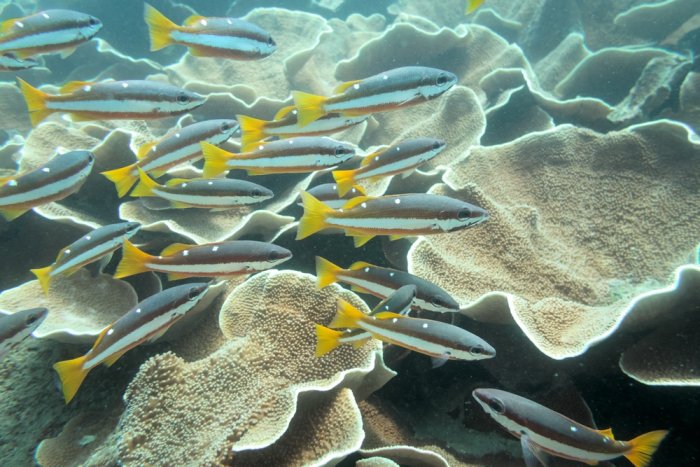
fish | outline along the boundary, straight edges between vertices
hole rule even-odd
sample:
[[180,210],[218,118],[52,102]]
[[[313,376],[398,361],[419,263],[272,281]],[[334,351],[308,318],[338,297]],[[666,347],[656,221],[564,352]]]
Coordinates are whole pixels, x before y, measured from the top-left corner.
[[[340,209],[351,199],[358,196],[365,196],[366,194],[363,188],[359,186],[353,186],[343,197],[339,196],[337,184],[333,183],[328,183],[315,186],[307,190],[307,191],[321,202],[334,209]],[[302,204],[300,195],[297,199],[297,204],[301,206]]]
[[381,312],[372,316],[367,315],[343,299],[338,299],[338,313],[327,328],[316,324],[317,341],[316,356],[323,356],[341,344],[340,339],[346,334],[341,331],[335,331],[329,328],[358,328],[369,333],[373,338],[433,357],[433,366],[437,367],[449,360],[476,361],[495,357],[496,351],[492,346],[479,337],[457,326],[433,320],[413,318],[390,312]]
[[370,294],[383,299],[387,298],[406,285],[414,285],[416,289],[416,296],[412,303],[413,309],[442,313],[457,312],[460,308],[459,304],[448,292],[429,281],[404,271],[376,266],[366,262],[355,262],[348,269],[344,269],[317,255],[315,262],[316,266],[317,288],[322,289],[335,282],[342,282],[350,285],[353,291]]
[[167,247],[157,256],[150,255],[140,250],[128,240],[124,240],[123,257],[117,268],[114,278],[122,278],[149,271],[166,273],[170,281],[193,277],[227,277],[254,273],[274,267],[290,259],[293,255],[289,250],[274,244],[259,241],[239,240],[198,245],[174,243]]
[[137,162],[117,169],[101,172],[106,177],[115,184],[119,197],[125,196],[134,184],[139,181],[138,169],[140,168],[147,173],[151,173],[156,177],[162,177],[169,169],[184,163],[191,163],[202,157],[200,142],[205,141],[215,145],[220,145],[229,139],[240,128],[236,120],[224,119],[216,119],[194,123],[183,128],[156,141],[145,143],[139,147],[137,155]]
[[360,196],[352,198],[340,209],[334,210],[315,198],[307,192],[301,192],[304,211],[297,228],[297,240],[305,238],[319,231],[330,228],[338,228],[345,231],[345,235],[354,237],[354,243],[356,247],[362,246],[377,235],[388,235],[391,240],[411,236],[425,235],[452,232],[481,224],[488,219],[488,214],[484,209],[463,201],[440,195],[422,193],[393,195],[376,197]]
[[236,115],[242,130],[241,140],[243,151],[253,150],[257,143],[271,137],[277,137],[282,139],[300,136],[316,136],[332,134],[352,127],[368,119],[370,115],[350,116],[345,116],[339,113],[329,113],[303,127],[298,124],[298,112],[294,106],[286,106],[277,113],[272,121],[267,121],[244,115]]
[[352,144],[342,142],[326,137],[299,137],[264,143],[260,143],[255,150],[238,154],[231,153],[206,142],[201,143],[205,161],[204,170],[204,177],[213,177],[232,169],[242,169],[247,171],[249,175],[258,175],[288,173],[305,173],[334,167],[352,158],[355,154],[355,148]]
[[140,224],[136,222],[121,222],[100,227],[93,230],[61,250],[54,263],[47,267],[30,270],[36,276],[44,292],[48,294],[52,277],[60,275],[70,276],[85,265],[92,263],[113,252],[122,246],[123,240],[136,234],[140,228]]
[[34,59],[30,58],[21,59],[12,53],[8,52],[0,55],[0,72],[9,71],[17,71],[29,69],[38,66],[39,63]]
[[342,196],[361,180],[376,181],[384,177],[403,173],[405,177],[411,174],[415,168],[437,156],[447,146],[444,141],[431,138],[411,138],[363,157],[360,168],[349,170],[335,170],[332,174],[338,186],[338,193]]
[[71,54],[78,46],[94,37],[102,27],[102,22],[94,16],[75,11],[60,9],[52,9],[39,12],[25,17],[9,19],[0,23],[0,55],[11,51],[17,58],[22,59],[41,54],[60,52],[64,58]]
[[210,286],[205,283],[189,283],[161,291],[143,300],[119,319],[102,330],[89,351],[84,355],[74,359],[56,362],[53,366],[61,381],[63,395],[66,405],[72,400],[89,372],[102,363],[110,367],[124,354],[131,349],[145,342],[153,342],[165,333],[171,326],[199,303]]
[[74,121],[106,120],[113,119],[152,119],[178,115],[188,112],[204,104],[205,97],[193,92],[168,84],[154,81],[138,80],[92,82],[73,81],[61,86],[59,94],[48,94],[32,86],[24,80],[17,78],[22,93],[27,105],[32,126],[36,126],[50,115],[57,112],[68,113]]
[[548,466],[548,455],[551,455],[592,465],[624,456],[637,467],[645,467],[650,464],[652,456],[667,434],[668,430],[657,430],[639,436],[629,441],[615,440],[611,429],[601,430],[590,428],[544,406],[523,397],[499,389],[479,388],[473,391],[472,395],[487,414],[514,436],[520,439],[524,458],[528,467],[535,467],[540,463]]
[[473,12],[477,9],[483,4],[485,0],[467,0],[467,6],[466,4],[465,14],[469,14]]
[[50,202],[60,200],[78,191],[89,175],[93,166],[95,158],[91,152],[79,150],[57,155],[43,165],[33,170],[2,180],[0,187],[0,213],[7,221],[11,221],[33,208]]
[[48,314],[47,308],[33,308],[16,312],[8,315],[0,314],[0,361],[11,351],[38,328],[44,320]]
[[186,46],[191,54],[198,57],[214,57],[241,60],[255,60],[264,58],[272,54],[277,48],[276,43],[268,32],[256,25],[241,19],[222,17],[206,17],[195,15],[188,17],[182,26],[178,26],[149,4],[145,4],[144,17],[149,29],[151,51],[156,51],[171,45],[177,44]]
[[133,189],[132,196],[137,197],[159,197],[169,202],[169,206],[176,209],[193,208],[220,210],[225,210],[244,205],[259,203],[269,199],[275,196],[272,191],[258,184],[243,180],[225,178],[215,179],[184,179],[176,178],[170,179],[165,185],[161,185],[152,180],[143,170],[139,169],[140,183]]
[[328,97],[310,94],[299,91],[292,91],[294,104],[298,111],[298,124],[303,127],[329,113],[339,113],[345,116],[357,116],[393,110],[417,104],[436,98],[444,93],[457,83],[458,77],[450,72],[433,68],[417,66],[410,66],[397,68],[359,80],[344,82],[334,90],[334,95]]

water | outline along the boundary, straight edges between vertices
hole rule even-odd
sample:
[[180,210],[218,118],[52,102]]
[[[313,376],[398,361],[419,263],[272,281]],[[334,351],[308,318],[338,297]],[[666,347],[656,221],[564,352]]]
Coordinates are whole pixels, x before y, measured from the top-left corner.
[[[35,307],[47,307],[48,316],[28,339],[0,320],[4,355],[0,361],[0,465],[361,465],[524,465],[520,443],[489,417],[471,394],[475,388],[499,388],[540,403],[587,426],[612,429],[621,441],[653,430],[670,429],[651,466],[697,465],[698,306],[697,223],[700,213],[700,113],[697,0],[639,1],[489,0],[468,15],[465,0],[151,2],[178,26],[196,12],[195,28],[222,16],[247,19],[245,49],[215,58],[177,44],[151,52],[143,1],[25,1],[1,3],[0,20],[15,19],[0,41],[4,66],[30,69],[0,71],[0,177],[11,177],[0,187],[0,252],[0,310],[12,313]],[[384,104],[311,125],[343,127],[331,137],[357,146],[357,155],[382,158],[383,147],[408,147],[407,139],[423,137],[446,141],[446,148],[405,177],[397,173],[358,182],[370,196],[430,193],[418,210],[414,205],[394,242],[375,229],[397,223],[408,198],[389,198],[361,235],[381,234],[358,248],[338,230],[314,232],[297,196],[302,190],[335,181],[330,171],[312,172],[333,157],[333,148],[308,152],[282,171],[264,146],[258,150],[257,174],[232,169],[227,177],[251,181],[276,193],[272,199],[260,201],[243,185],[228,197],[184,191],[188,179],[202,177],[203,162],[197,144],[203,139],[238,154],[241,136],[258,145],[249,124],[224,143],[215,125],[182,143],[180,129],[195,122],[243,115],[270,121],[284,105],[304,105],[296,91],[330,97],[339,83],[375,77],[378,83],[393,82],[397,68],[421,66],[438,70],[420,83],[415,70],[399,75],[406,85],[389,97],[379,92],[363,102]],[[497,350],[495,359],[447,362],[435,369],[427,355],[371,340],[357,348],[343,346],[317,358],[315,324],[330,324],[340,288],[315,289],[316,255],[346,269],[358,261],[409,272],[430,281],[427,298],[448,293],[463,311],[444,313],[414,310],[412,316],[445,322],[478,336]],[[47,38],[27,62],[5,42],[37,26],[24,16],[41,11],[56,21],[56,8],[81,11],[82,38],[72,54],[45,53]],[[218,276],[237,268],[255,274],[214,281],[198,308],[179,307],[159,291],[186,283],[157,258],[171,243],[206,244],[245,239],[273,243],[283,249],[252,243],[223,257],[224,246],[172,248],[163,255],[193,276]],[[150,173],[158,185],[119,198],[114,183],[99,173],[132,165],[140,147],[155,141],[155,149],[178,148],[182,165]],[[128,351],[111,366],[95,366],[67,405],[54,364],[86,355],[103,329],[106,337],[124,337],[114,347]],[[68,81],[82,81],[70,90],[103,102],[71,120],[66,107],[50,115],[20,93],[17,77],[53,96]],[[131,241],[151,256],[151,271],[113,280],[126,234],[100,242],[98,227],[125,221],[142,225]],[[48,267],[68,245],[74,256],[83,251],[93,262],[70,276],[53,276],[46,295],[30,270]],[[92,150],[94,163],[85,181],[43,166],[55,153]],[[145,98],[131,94],[126,105],[99,90],[104,80],[142,80],[171,86]],[[464,229],[469,204],[488,210],[489,219]],[[368,310],[380,300],[365,290],[343,297]],[[342,209],[354,225],[363,222],[351,213],[374,209],[372,199]],[[462,227],[451,233],[416,230],[421,215],[431,219],[424,225]],[[17,187],[37,189],[22,206],[7,201]],[[396,376],[375,368],[375,377],[363,376],[381,354]],[[364,275],[365,264],[355,270],[367,288],[386,291]],[[296,240],[296,222],[301,219],[310,236]],[[367,81],[358,81],[346,93],[371,89]],[[437,204],[437,195],[452,197],[457,207]],[[347,171],[360,165],[358,156],[340,167]],[[298,114],[288,114],[282,127],[294,126]],[[141,89],[132,81],[115,93]],[[550,465],[580,465],[554,457]],[[612,465],[631,465],[621,456]],[[20,177],[38,167],[33,179]]]

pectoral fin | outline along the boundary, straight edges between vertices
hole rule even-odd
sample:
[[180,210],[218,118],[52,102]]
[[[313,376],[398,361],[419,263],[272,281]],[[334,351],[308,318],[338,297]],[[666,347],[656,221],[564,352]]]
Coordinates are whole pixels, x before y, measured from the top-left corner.
[[549,467],[549,460],[548,455],[532,442],[527,435],[522,435],[520,439],[523,456],[527,467],[536,467],[540,466]]

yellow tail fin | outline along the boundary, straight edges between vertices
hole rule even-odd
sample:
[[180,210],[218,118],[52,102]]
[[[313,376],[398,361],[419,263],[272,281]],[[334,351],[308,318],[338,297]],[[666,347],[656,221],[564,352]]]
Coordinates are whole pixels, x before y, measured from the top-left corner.
[[174,43],[170,35],[173,30],[177,30],[179,27],[156,9],[147,3],[144,6],[144,19],[149,29],[150,39],[150,51],[157,51]]
[[315,259],[317,282],[318,289],[322,289],[337,281],[337,274],[343,271],[343,269],[329,261],[317,255]]
[[74,397],[89,371],[83,368],[83,365],[86,359],[86,355],[75,359],[57,362],[53,366],[54,370],[58,373],[62,384],[62,389],[65,401],[67,405]]
[[50,286],[51,278],[50,274],[53,269],[53,265],[42,268],[36,269],[31,269],[31,271],[37,278],[45,294],[48,295]]
[[320,357],[328,353],[336,348],[340,345],[340,337],[344,334],[343,332],[334,330],[318,324],[316,324],[316,328],[317,344],[315,353],[316,357]]
[[351,190],[355,182],[354,178],[356,171],[354,170],[334,170],[332,174],[336,182],[338,190],[338,193],[340,197],[344,196],[347,192]]
[[629,461],[633,463],[635,467],[647,467],[650,463],[653,455],[659,445],[668,434],[668,430],[657,430],[641,435],[628,442],[628,443],[631,448],[630,452],[624,455]]
[[333,320],[329,325],[330,328],[357,328],[359,327],[358,323],[365,319],[366,315],[360,310],[356,308],[351,304],[343,299],[338,299],[337,308],[337,313]]
[[230,159],[236,155],[207,142],[202,142],[201,146],[205,161],[203,172],[204,178],[210,178],[215,177],[225,172],[229,169],[228,164],[229,159]]
[[239,123],[242,134],[241,138],[242,150],[245,151],[250,151],[255,144],[256,143],[264,139],[268,136],[264,129],[267,121],[243,115],[237,115],[237,119]]
[[307,192],[301,191],[301,197],[304,213],[299,221],[296,238],[298,240],[305,238],[325,228],[326,227],[325,220],[328,215],[334,210],[323,203]]
[[465,14],[469,14],[476,10],[478,8],[483,4],[484,0],[467,0],[467,4]]
[[17,78],[21,92],[26,102],[32,126],[35,127],[48,116],[54,112],[54,111],[46,107],[46,102],[50,95],[32,86],[28,83],[20,78]]
[[130,165],[113,170],[101,172],[105,177],[115,184],[119,197],[124,197],[138,180],[137,162]]
[[127,239],[125,239],[123,245],[122,253],[123,257],[117,267],[114,278],[122,278],[149,271],[145,264],[154,257],[142,251]]
[[153,197],[157,196],[153,190],[159,187],[158,183],[149,177],[142,169],[138,168],[139,182],[132,192],[130,196],[139,197]]
[[327,97],[297,91],[293,91],[292,94],[296,108],[298,109],[298,124],[301,128],[305,126],[325,115],[324,105]]

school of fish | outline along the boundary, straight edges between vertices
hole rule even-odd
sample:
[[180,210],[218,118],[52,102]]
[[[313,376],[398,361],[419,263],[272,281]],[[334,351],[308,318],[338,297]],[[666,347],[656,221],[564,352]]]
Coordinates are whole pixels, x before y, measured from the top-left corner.
[[[447,235],[458,230],[476,227],[489,219],[488,211],[465,201],[427,193],[410,193],[368,197],[360,183],[397,175],[406,176],[445,150],[446,143],[429,135],[408,139],[365,153],[355,145],[326,136],[359,124],[378,112],[390,112],[439,98],[457,83],[457,76],[449,71],[410,65],[340,84],[329,97],[293,90],[294,105],[281,108],[271,122],[241,114],[235,118],[201,121],[171,131],[159,139],[141,145],[132,164],[101,173],[115,186],[118,196],[159,198],[168,209],[224,210],[263,202],[276,196],[269,187],[224,176],[231,170],[245,170],[250,175],[305,173],[330,170],[336,183],[319,185],[299,193],[298,201],[305,211],[298,222],[296,239],[303,239],[328,228],[345,233],[358,248],[378,235],[394,239],[427,235]],[[331,322],[316,324],[316,359],[343,345],[361,346],[374,339],[427,355],[435,368],[450,360],[473,361],[497,357],[490,343],[458,326],[414,314],[459,312],[460,307],[449,292],[424,279],[406,272],[358,261],[345,269],[317,256],[316,273],[319,289],[340,281],[358,292],[383,299],[368,315],[342,299],[337,302],[337,314]],[[165,275],[170,282],[190,278],[224,278],[252,274],[281,265],[292,257],[292,251],[272,243],[242,240],[193,245],[176,243],[155,254],[137,243],[140,225],[132,221],[98,227],[58,251],[54,263],[31,269],[45,294],[50,294],[53,277],[72,274],[91,263],[107,262],[118,249],[122,254],[113,277],[122,278],[150,271]],[[624,456],[638,467],[646,466],[668,431],[653,431],[626,442],[613,439],[612,431],[589,428],[528,399],[497,389],[476,389],[472,396],[494,421],[520,440],[526,466],[548,465],[548,455],[591,464]],[[185,114],[204,104],[207,97],[164,82],[137,80],[65,83],[57,92],[46,92],[17,77],[33,127],[56,114],[67,115],[72,122],[121,119],[157,119]],[[202,300],[211,283],[191,282],[170,287],[145,299],[102,330],[86,355],[54,363],[66,404],[75,397],[91,369],[101,364],[111,366],[125,353],[143,343],[155,341]],[[144,5],[144,19],[149,29],[152,52],[174,45],[186,46],[192,56],[236,60],[260,60],[273,54],[278,47],[269,31],[238,18],[192,16],[179,26],[149,4]],[[37,66],[40,54],[60,53],[64,58],[102,29],[101,20],[73,10],[48,10],[0,23],[0,72],[12,72]],[[75,194],[92,172],[96,156],[88,151],[76,150],[55,155],[37,168],[0,179],[0,214],[8,223],[35,207]],[[39,326],[52,310],[33,308],[0,315],[0,360],[10,353]],[[173,178],[168,170],[204,159],[203,177],[194,179]],[[219,147],[241,131],[241,152],[233,153]],[[467,1],[466,14],[474,12],[484,1]],[[347,168],[347,161],[361,159],[356,168]]]

